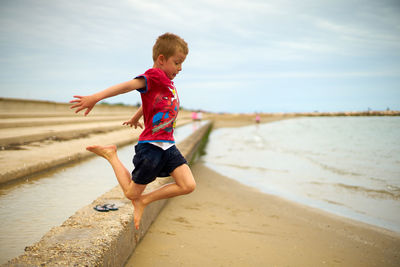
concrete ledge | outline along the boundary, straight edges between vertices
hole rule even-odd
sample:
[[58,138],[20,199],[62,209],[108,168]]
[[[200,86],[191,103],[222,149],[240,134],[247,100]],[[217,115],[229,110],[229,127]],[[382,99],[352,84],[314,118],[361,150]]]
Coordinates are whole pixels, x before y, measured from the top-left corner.
[[17,128],[17,132],[14,127],[13,129],[5,129],[1,131],[0,136],[0,146],[5,147],[12,144],[17,145],[34,142],[42,141],[48,138],[57,139],[71,139],[95,133],[104,133],[113,131],[121,129],[121,123],[113,121],[109,122],[88,123],[80,125],[79,124],[67,125],[70,127],[64,126],[56,126],[52,128],[44,127],[30,128],[32,127],[21,128]]
[[[139,133],[134,134],[131,128],[127,127],[121,127],[121,130],[114,131],[98,135],[94,134],[85,138],[73,139],[48,145],[41,146],[30,150],[24,150],[14,151],[18,153],[16,154],[12,151],[5,155],[3,153],[3,160],[4,167],[0,171],[0,184],[12,181],[33,175],[45,170],[74,162],[93,156],[93,154],[82,149],[84,147],[90,144],[106,144],[111,140],[113,140],[113,145],[122,146],[133,142],[138,139]],[[182,119],[178,121],[177,126],[182,126],[189,122],[189,120]],[[38,152],[43,156],[37,158]],[[57,154],[53,152],[57,150]]]
[[[93,156],[93,154],[82,149],[86,144],[101,143],[105,143],[98,140],[114,140],[114,145],[121,146],[134,142],[139,137],[136,135],[132,135],[132,131],[128,128],[93,137],[92,139],[81,139],[68,141],[60,148],[59,144],[51,145],[40,147],[31,152],[32,151],[26,150],[18,151],[18,158],[22,160],[25,163],[15,165],[13,161],[7,166],[0,170],[0,184],[35,175],[50,168],[58,167],[67,164],[75,162]],[[36,156],[39,150],[43,156],[40,158],[34,157]],[[56,149],[60,152],[55,155],[51,151]],[[6,158],[10,161],[10,156]],[[86,140],[91,140],[90,142]]]
[[[101,122],[114,121],[118,120],[123,121],[127,119],[127,114],[123,115],[114,115],[110,114],[109,116],[95,116],[83,117],[78,115],[67,117],[48,117],[44,118],[38,117],[11,118],[2,118],[0,113],[0,129],[14,128],[33,127],[47,126],[72,124],[92,122]],[[132,109],[132,114],[134,111]]]
[[[80,209],[60,226],[54,227],[37,243],[26,248],[24,254],[10,261],[2,266],[123,266],[151,224],[155,219],[165,204],[166,200],[154,202],[147,207],[142,218],[140,229],[136,230],[133,223],[133,215],[134,209],[130,201],[126,199],[118,186],[96,199],[92,204]],[[203,138],[207,135],[211,127],[211,122],[202,127],[178,145],[178,147],[189,162],[202,142]],[[102,213],[93,210],[94,204],[115,203],[119,206],[119,210]],[[171,178],[159,178],[145,189],[150,191],[171,181]]]

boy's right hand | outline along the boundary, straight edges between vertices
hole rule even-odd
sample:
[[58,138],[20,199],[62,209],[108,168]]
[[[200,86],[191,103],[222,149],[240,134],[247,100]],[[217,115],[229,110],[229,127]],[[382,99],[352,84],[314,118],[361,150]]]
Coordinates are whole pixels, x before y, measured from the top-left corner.
[[85,114],[84,112],[85,117],[93,108],[97,101],[94,96],[74,96],[75,99],[71,100],[70,103],[77,103],[69,108],[72,109],[77,108],[75,112],[76,113],[77,113],[82,110],[86,109]]
[[124,122],[123,125],[129,125],[131,128],[133,125],[136,130],[138,126],[139,127],[142,129],[143,129],[143,127],[142,123],[141,123],[138,121],[129,120],[129,121]]

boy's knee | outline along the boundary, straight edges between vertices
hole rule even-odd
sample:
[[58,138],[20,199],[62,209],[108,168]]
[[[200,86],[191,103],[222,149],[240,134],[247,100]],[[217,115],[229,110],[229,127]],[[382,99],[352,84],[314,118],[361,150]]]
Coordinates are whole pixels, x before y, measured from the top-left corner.
[[194,191],[196,187],[196,184],[194,180],[193,182],[192,182],[185,184],[184,188],[183,186],[184,192],[186,194],[188,194]]

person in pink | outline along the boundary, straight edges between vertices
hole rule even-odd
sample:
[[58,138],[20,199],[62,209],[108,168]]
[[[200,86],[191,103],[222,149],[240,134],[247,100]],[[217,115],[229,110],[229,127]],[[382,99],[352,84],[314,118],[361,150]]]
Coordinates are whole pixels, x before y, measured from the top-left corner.
[[[97,145],[86,147],[87,150],[105,158],[111,165],[119,183],[126,197],[131,200],[134,207],[134,218],[135,228],[139,229],[141,218],[146,206],[155,201],[190,193],[195,189],[196,183],[187,162],[175,145],[173,133],[179,108],[179,98],[173,80],[180,71],[188,53],[187,43],[180,37],[174,34],[167,33],[158,37],[153,49],[153,67],[132,80],[115,85],[89,96],[76,96],[69,102],[75,104],[70,107],[77,113],[85,109],[85,116],[90,112],[98,101],[106,98],[136,90],[141,93],[142,105],[130,120],[122,124],[126,125],[143,128],[139,120],[143,116],[144,120],[144,129],[135,148],[135,154],[133,161],[135,169],[130,173],[118,158],[116,146],[101,146]],[[174,181],[151,192],[143,194],[147,185],[158,177],[165,177],[172,176]]]
[[193,111],[191,114],[191,117],[193,121],[196,121],[197,119],[197,112]]

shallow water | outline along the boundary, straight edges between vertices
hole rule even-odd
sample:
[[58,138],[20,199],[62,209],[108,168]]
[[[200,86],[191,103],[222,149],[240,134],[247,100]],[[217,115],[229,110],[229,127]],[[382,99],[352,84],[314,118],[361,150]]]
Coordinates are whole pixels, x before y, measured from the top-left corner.
[[226,128],[213,131],[210,136],[206,154],[203,158],[207,165],[220,173],[265,192],[270,193],[333,213],[400,232],[400,117],[310,117],[293,119],[239,128]]
[[[2,211],[0,215],[0,264],[23,253],[25,247],[39,241],[42,236],[53,227],[61,224],[76,211],[82,207],[89,204],[98,197],[118,184],[111,167],[103,158],[94,157],[78,163],[66,165],[61,168],[54,169],[10,185],[0,187],[0,207]],[[175,129],[174,135],[177,144],[207,122],[203,121],[185,125]],[[119,158],[129,170],[133,169],[132,158],[134,154],[133,144],[118,149]]]

